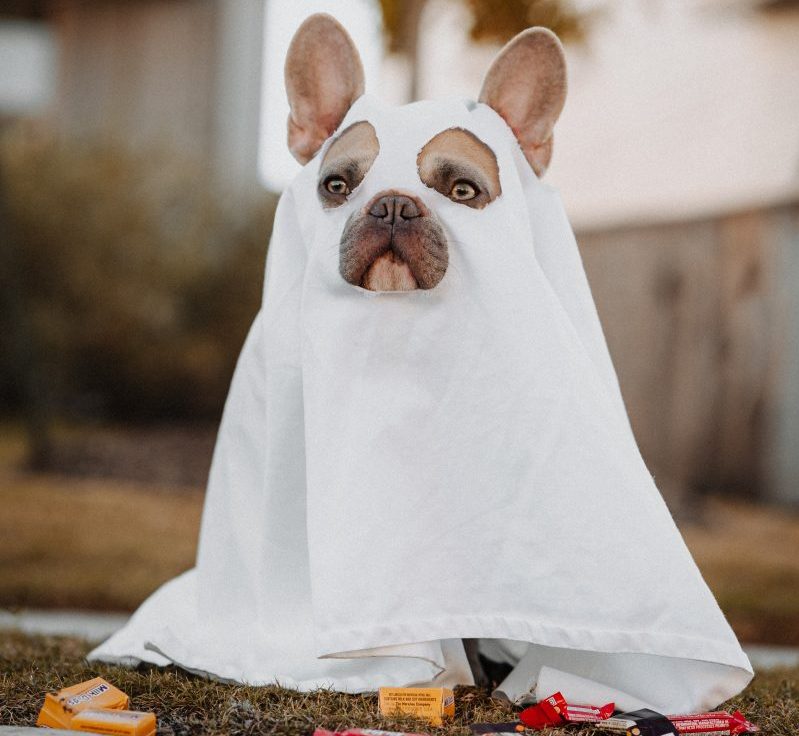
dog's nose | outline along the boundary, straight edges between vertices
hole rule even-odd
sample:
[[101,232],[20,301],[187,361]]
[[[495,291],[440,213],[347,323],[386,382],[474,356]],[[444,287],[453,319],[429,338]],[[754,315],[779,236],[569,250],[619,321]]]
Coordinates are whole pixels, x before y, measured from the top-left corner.
[[377,198],[369,209],[369,214],[389,224],[393,224],[399,220],[410,220],[420,216],[420,210],[418,206],[411,197],[400,195],[388,195]]

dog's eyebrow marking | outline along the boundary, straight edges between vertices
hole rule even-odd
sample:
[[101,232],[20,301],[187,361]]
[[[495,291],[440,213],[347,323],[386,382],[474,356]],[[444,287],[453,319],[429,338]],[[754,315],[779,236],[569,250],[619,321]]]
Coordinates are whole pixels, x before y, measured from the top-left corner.
[[[501,194],[498,164],[494,152],[474,134],[462,128],[450,128],[439,133],[427,142],[417,156],[417,165],[420,178],[424,184],[459,203],[478,209],[483,208]],[[475,197],[469,200],[455,199],[451,196],[453,185],[460,180],[465,180],[476,186],[479,191]]]
[[[325,208],[336,207],[344,203],[348,195],[359,185],[374,162],[379,152],[379,144],[374,127],[368,121],[360,121],[346,128],[333,142],[328,149],[320,165],[317,189],[318,194]],[[327,183],[333,178],[342,178],[348,187],[346,193],[331,192],[327,188]]]

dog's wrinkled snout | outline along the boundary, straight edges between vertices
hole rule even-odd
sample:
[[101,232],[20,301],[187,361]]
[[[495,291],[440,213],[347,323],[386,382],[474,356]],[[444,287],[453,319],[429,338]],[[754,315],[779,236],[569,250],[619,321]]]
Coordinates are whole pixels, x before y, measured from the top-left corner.
[[383,221],[384,223],[393,225],[395,222],[411,220],[420,216],[421,212],[419,206],[411,197],[403,195],[389,194],[377,198],[371,205],[368,210],[370,215]]
[[372,291],[407,291],[432,288],[440,282],[447,268],[448,260],[447,240],[437,217],[416,197],[393,190],[379,192],[361,209],[352,214],[345,225],[340,244],[340,273],[350,283]]

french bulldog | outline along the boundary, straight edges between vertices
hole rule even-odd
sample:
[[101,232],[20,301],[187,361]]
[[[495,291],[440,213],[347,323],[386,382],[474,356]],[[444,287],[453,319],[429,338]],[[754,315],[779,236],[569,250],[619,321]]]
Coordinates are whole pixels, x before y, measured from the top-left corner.
[[[358,52],[344,28],[328,14],[315,14],[304,21],[291,42],[285,65],[285,80],[290,109],[288,124],[288,145],[296,160],[305,165],[331,136],[337,135],[318,165],[318,206],[325,208],[339,207],[361,183],[379,153],[379,141],[367,120],[337,131],[351,104],[364,93],[364,73]],[[374,291],[404,291],[435,288],[447,272],[449,248],[446,234],[433,208],[409,193],[390,188],[379,193],[348,219],[340,240],[340,274],[347,282]],[[567,87],[565,58],[559,39],[548,29],[537,27],[520,32],[497,54],[486,75],[477,101],[493,108],[512,130],[529,164],[540,178],[546,170],[552,157],[553,129],[564,105]],[[433,137],[418,153],[416,162],[420,180],[431,189],[465,207],[483,209],[501,195],[496,157],[488,146],[468,131],[452,127]]]
[[[317,14],[305,19],[291,42],[285,65],[285,81],[289,104],[288,147],[301,165],[309,163],[332,136],[336,136],[318,162],[317,193],[320,208],[339,208],[359,186],[380,152],[380,143],[371,124],[364,120],[339,131],[340,125],[351,105],[364,93],[364,74],[359,54],[346,31],[331,15]],[[339,241],[339,270],[344,281],[371,291],[406,291],[435,288],[447,273],[450,246],[444,226],[436,215],[434,196],[427,202],[396,187],[380,191],[347,219]],[[488,69],[477,101],[496,111],[510,127],[529,165],[539,177],[545,173],[553,152],[553,128],[564,106],[567,84],[564,52],[558,38],[546,28],[530,28],[519,34],[503,47]],[[488,207],[502,194],[497,160],[491,149],[473,133],[454,126],[432,137],[417,153],[415,163],[420,181],[437,194],[463,206],[480,210]],[[465,651],[478,686],[501,679],[503,672],[477,654],[477,639],[464,639]]]

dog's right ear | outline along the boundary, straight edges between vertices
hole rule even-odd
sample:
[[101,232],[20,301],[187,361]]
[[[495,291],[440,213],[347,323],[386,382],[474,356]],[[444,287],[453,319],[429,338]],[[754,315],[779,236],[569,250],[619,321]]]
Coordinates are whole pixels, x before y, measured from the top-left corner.
[[337,128],[353,103],[364,92],[364,74],[359,54],[346,30],[330,14],[318,13],[308,17],[297,30],[290,44],[285,65],[285,83],[290,109],[288,124],[288,146],[295,158],[302,164],[307,163]]

